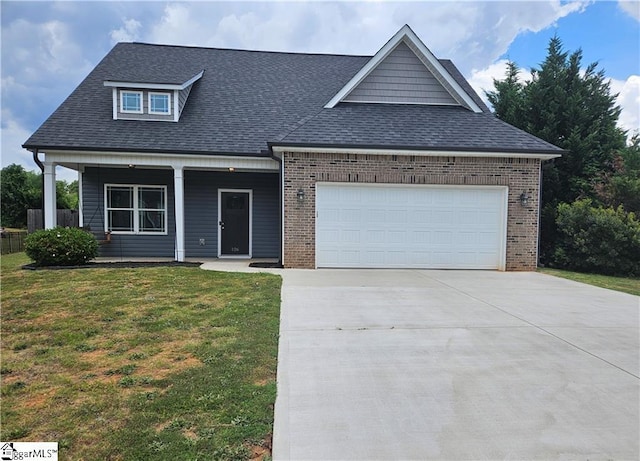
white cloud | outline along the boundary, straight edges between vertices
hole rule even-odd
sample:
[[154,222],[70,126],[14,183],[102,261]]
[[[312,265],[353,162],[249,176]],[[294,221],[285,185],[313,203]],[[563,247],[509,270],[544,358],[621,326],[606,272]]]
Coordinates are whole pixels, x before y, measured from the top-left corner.
[[630,136],[636,133],[640,133],[640,75],[631,75],[624,81],[611,79],[611,88],[613,93],[620,93],[617,99],[617,103],[622,109],[619,121],[619,126],[628,131]]
[[21,147],[31,134],[27,129],[20,125],[12,115],[8,109],[2,108],[1,142],[2,156],[1,162],[3,167],[14,163],[22,166],[29,171],[37,168],[32,159],[32,154]]
[[[32,133],[18,122],[8,109],[2,108],[2,125],[0,129],[1,147],[1,164],[2,168],[12,164],[16,164],[22,166],[25,170],[39,173],[40,171],[33,159],[33,154],[29,151],[21,147]],[[77,172],[60,166],[56,167],[56,179],[71,182],[77,180]],[[41,161],[45,157],[40,154]]]
[[[640,133],[640,75],[631,75],[626,81],[610,79],[611,91],[612,94],[619,94],[616,102],[622,109],[618,123],[621,128],[628,131],[630,135],[637,132]],[[468,80],[473,88],[480,96],[486,104],[489,104],[484,91],[490,91],[494,90],[493,79],[502,80],[505,78],[507,67],[507,60],[499,60],[485,68],[479,70],[473,69]],[[521,81],[531,81],[531,73],[525,69],[520,69],[519,77]]]
[[135,19],[124,19],[123,22],[123,26],[110,32],[110,36],[113,44],[120,42],[131,42],[139,40],[139,33],[142,26],[140,22]]
[[[499,80],[503,80],[506,74],[508,61],[503,59],[502,59],[481,70],[473,69],[468,80],[473,88],[483,100],[487,104],[489,105],[488,99],[486,98],[485,91],[493,91],[494,87],[493,83],[494,79]],[[525,69],[520,69],[519,76],[520,80],[524,82],[531,80],[531,73]]]
[[58,20],[52,20],[41,23],[35,23],[19,18],[3,30],[2,37],[3,42],[12,44],[10,50],[3,48],[3,66],[12,69],[15,78],[20,81],[37,82],[51,81],[52,75],[56,77],[77,78],[91,69],[91,64],[83,58],[82,47],[72,39],[68,25]]
[[484,67],[504,54],[516,36],[527,31],[537,32],[555,24],[557,20],[570,14],[582,11],[590,4],[582,1],[562,2],[558,0],[527,2],[382,2],[232,3],[179,3],[166,5],[161,20],[150,27],[144,39],[155,43],[159,43],[285,51],[373,54],[404,24],[408,23],[438,57],[453,59],[465,74],[471,69]]
[[640,2],[637,0],[627,1],[623,0],[619,0],[618,4],[621,9],[635,19],[640,21]]

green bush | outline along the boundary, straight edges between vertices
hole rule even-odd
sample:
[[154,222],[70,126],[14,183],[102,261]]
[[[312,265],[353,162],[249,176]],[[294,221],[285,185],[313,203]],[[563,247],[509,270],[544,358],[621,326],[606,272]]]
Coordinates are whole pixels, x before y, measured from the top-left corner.
[[25,253],[34,261],[37,266],[67,266],[80,265],[84,264],[98,255],[98,243],[93,235],[83,230],[76,228],[69,228],[57,227],[53,229],[40,230],[28,235],[25,242]]
[[626,213],[622,207],[614,208],[593,207],[590,199],[583,199],[570,204],[563,203],[558,206],[557,224],[558,228],[558,239],[554,253],[554,264],[562,268],[583,272],[592,272],[608,275],[620,275],[629,276],[640,275],[640,223],[633,213]]

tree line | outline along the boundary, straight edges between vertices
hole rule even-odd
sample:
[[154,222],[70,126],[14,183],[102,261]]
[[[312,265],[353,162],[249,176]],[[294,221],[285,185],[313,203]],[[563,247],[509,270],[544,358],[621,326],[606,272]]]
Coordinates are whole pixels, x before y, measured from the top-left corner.
[[640,275],[640,225],[637,220],[637,214],[640,210],[640,136],[636,132],[627,143],[628,133],[617,126],[621,108],[615,104],[617,95],[611,93],[611,88],[603,70],[595,62],[583,67],[581,49],[571,53],[564,50],[560,39],[554,36],[549,43],[546,57],[538,69],[531,69],[532,78],[528,81],[520,80],[520,67],[514,62],[509,62],[504,80],[494,80],[494,91],[485,92],[498,118],[565,150],[561,158],[543,163],[540,235],[540,257],[542,263],[572,269]]
[[[27,209],[42,209],[42,174],[25,170],[21,165],[13,164],[2,169],[0,173],[0,222],[2,227],[19,228],[27,228]],[[57,203],[57,209],[77,209],[79,201],[78,192],[78,182],[73,180],[70,184],[63,180],[56,181]]]

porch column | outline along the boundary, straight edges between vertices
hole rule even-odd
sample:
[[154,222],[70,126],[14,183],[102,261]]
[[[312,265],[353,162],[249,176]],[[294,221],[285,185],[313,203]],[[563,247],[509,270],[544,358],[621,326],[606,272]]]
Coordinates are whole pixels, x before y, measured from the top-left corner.
[[174,191],[175,213],[175,259],[180,262],[184,261],[185,255],[184,205],[184,190],[183,169],[182,165],[178,167],[174,166]]
[[83,179],[84,167],[80,167],[78,171],[78,201],[79,227],[82,228],[84,227],[83,198]]
[[56,195],[56,177],[55,172],[56,164],[51,162],[44,162],[44,201],[43,205],[44,213],[44,229],[50,229],[56,227],[56,218],[57,208],[56,204],[57,200]]

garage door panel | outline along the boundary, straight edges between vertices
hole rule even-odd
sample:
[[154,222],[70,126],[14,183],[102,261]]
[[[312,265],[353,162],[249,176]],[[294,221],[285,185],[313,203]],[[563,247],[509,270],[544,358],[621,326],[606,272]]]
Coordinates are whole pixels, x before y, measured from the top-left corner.
[[364,232],[364,241],[369,244],[384,244],[385,240],[385,232],[381,230],[368,230]]
[[339,242],[348,245],[355,245],[360,243],[360,237],[361,231],[357,229],[344,229],[340,234]]
[[402,267],[495,269],[504,267],[504,235],[506,231],[506,188],[470,186],[437,186],[355,185],[318,183],[316,189],[317,232],[316,247],[317,267]]
[[338,221],[344,223],[360,223],[362,220],[362,214],[361,209],[357,208],[351,207],[339,210],[338,217]]

